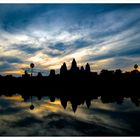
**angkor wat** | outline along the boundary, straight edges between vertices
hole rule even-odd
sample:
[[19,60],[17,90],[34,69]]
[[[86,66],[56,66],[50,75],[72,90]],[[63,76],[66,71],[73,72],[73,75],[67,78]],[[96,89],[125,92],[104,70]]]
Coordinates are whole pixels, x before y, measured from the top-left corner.
[[[102,70],[99,74],[96,72],[91,72],[90,66],[87,62],[85,69],[82,65],[81,68],[78,67],[75,59],[73,59],[70,69],[68,71],[66,63],[63,63],[60,69],[60,74],[55,74],[55,70],[50,70],[50,74],[47,76],[43,76],[39,71],[37,76],[33,76],[33,71],[29,74],[27,70],[21,77],[14,77],[11,75],[4,76],[0,76],[0,84],[1,82],[0,95],[11,96],[15,94],[20,94],[26,101],[28,98],[32,98],[32,96],[37,96],[39,100],[44,96],[49,96],[51,102],[55,101],[55,98],[59,98],[63,107],[66,108],[68,100],[70,101],[74,112],[76,111],[77,106],[86,102],[88,108],[90,105],[92,99],[96,99],[100,97],[103,103],[115,102],[122,105],[124,98],[131,98],[131,101],[135,103],[138,107],[140,103],[139,85],[140,81],[140,73],[138,70],[138,65],[135,63],[134,68],[131,72],[123,72],[119,69],[114,70],[116,71]],[[34,64],[31,62],[31,69],[34,69]],[[34,109],[34,105],[31,105],[30,109]]]

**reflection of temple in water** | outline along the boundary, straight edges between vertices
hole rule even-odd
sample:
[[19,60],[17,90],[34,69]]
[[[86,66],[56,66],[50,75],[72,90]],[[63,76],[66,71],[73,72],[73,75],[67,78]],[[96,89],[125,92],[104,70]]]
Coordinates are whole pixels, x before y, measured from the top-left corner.
[[[74,112],[76,112],[77,108],[79,105],[83,105],[86,104],[87,108],[90,108],[91,102],[92,102],[97,99],[100,100],[101,100],[101,102],[105,104],[110,103],[116,103],[120,105],[122,105],[124,100],[126,99],[124,98],[130,98],[132,102],[133,103],[137,106],[139,106],[140,104],[140,96],[128,96],[130,97],[121,96],[117,95],[119,96],[86,96],[88,97],[81,96],[77,97],[73,96],[62,96],[58,97],[57,95],[57,100],[58,99],[60,99],[61,104],[65,110],[67,107],[68,102],[72,103],[71,104],[71,106]],[[55,98],[56,98],[55,96],[49,96],[50,102],[55,102]],[[30,100],[29,99],[32,97],[30,96],[23,96],[21,97],[25,100],[24,101]],[[30,108],[31,110],[34,109],[33,103],[32,102]],[[39,99],[38,97],[37,97],[40,101],[42,97],[40,95]]]
[[[89,108],[91,104],[91,100],[98,99],[100,96],[100,100],[104,103],[113,103],[122,104],[124,99],[129,97],[134,104],[139,107],[140,101],[140,96],[137,90],[139,86],[140,80],[140,73],[138,70],[138,65],[135,63],[134,68],[131,72],[123,72],[119,69],[115,70],[116,71],[102,70],[99,74],[96,72],[92,72],[89,64],[88,63],[84,66],[78,67],[75,59],[73,59],[70,69],[68,70],[66,63],[64,62],[60,69],[60,74],[56,74],[55,70],[50,70],[49,76],[43,76],[39,71],[37,75],[38,76],[34,76],[33,71],[35,65],[32,62],[30,66],[31,68],[31,74],[26,70],[22,77],[14,77],[11,75],[4,76],[0,76],[0,84],[1,82],[0,95],[12,96],[17,93],[21,95],[24,99],[26,101],[33,96],[36,96],[40,100],[45,96],[49,97],[51,102],[54,102],[56,98],[59,98],[65,110],[67,106],[67,102],[71,103],[73,111],[75,112],[78,106],[85,103],[88,108]],[[34,109],[34,105],[32,103],[29,109]]]

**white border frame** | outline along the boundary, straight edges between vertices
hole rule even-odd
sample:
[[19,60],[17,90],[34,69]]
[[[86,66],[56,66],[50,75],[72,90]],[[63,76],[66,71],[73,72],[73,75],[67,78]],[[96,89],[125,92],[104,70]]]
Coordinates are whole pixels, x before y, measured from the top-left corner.
[[[0,4],[7,4],[5,3],[14,4],[21,4],[23,3],[32,4],[36,3],[34,4],[41,3],[39,4],[48,3],[52,4],[57,3],[64,3],[68,4],[73,3],[82,3],[87,4],[85,3],[89,4],[88,3],[104,4],[109,3],[107,4],[120,3],[118,4],[124,3],[135,4],[133,3],[138,4],[140,3],[140,1],[138,0],[0,0]],[[90,140],[94,140],[92,139],[99,140],[103,139],[106,140],[119,140],[117,139],[122,140],[139,140],[139,137],[93,137],[95,138],[91,137],[46,137],[48,138],[44,137],[1,137],[2,140],[26,140],[24,139],[30,140],[34,139],[35,140],[47,140],[45,139],[52,140],[56,140],[60,139],[65,140],[71,140],[71,139],[75,140],[79,139],[79,140],[83,139]]]

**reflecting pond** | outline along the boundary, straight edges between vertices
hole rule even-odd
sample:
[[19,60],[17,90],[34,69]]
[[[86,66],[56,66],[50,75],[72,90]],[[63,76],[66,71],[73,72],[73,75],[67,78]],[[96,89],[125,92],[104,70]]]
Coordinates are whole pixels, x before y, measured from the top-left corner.
[[33,103],[35,107],[35,110],[30,110],[29,107],[32,104],[29,100],[25,102],[20,95],[15,95],[10,97],[2,96],[0,98],[0,135],[3,136],[113,136],[123,136],[140,135],[140,129],[139,131],[140,123],[140,107],[137,107],[129,98],[125,98],[123,104],[121,105],[114,103],[102,103],[101,100],[97,99],[91,101],[91,105],[89,109],[87,108],[85,102],[83,105],[79,105],[75,113],[73,111],[69,101],[66,109],[63,108],[59,99],[56,99],[55,102],[50,102],[47,96],[42,98],[44,99],[38,100],[33,96]]

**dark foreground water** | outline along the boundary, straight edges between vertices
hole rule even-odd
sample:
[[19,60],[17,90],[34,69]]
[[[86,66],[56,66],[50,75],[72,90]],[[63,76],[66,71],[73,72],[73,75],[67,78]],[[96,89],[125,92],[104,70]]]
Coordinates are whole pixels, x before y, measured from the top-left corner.
[[87,108],[86,105],[80,105],[75,113],[73,111],[70,102],[65,111],[61,105],[59,99],[54,102],[50,102],[47,97],[39,101],[34,99],[35,110],[29,110],[30,102],[24,102],[22,98],[18,95],[14,95],[16,96],[8,97],[4,96],[0,97],[0,135],[3,136],[61,136],[117,136],[133,136],[137,135],[140,136],[140,107],[135,106],[129,99],[125,99],[123,104],[119,105],[115,103],[110,103],[104,104],[99,100],[93,100],[90,109]]

